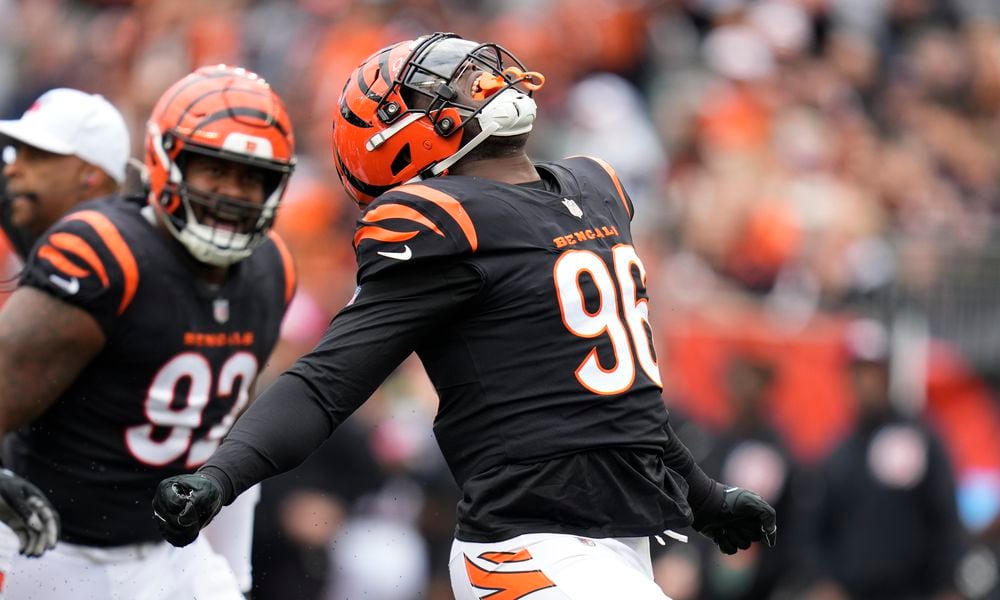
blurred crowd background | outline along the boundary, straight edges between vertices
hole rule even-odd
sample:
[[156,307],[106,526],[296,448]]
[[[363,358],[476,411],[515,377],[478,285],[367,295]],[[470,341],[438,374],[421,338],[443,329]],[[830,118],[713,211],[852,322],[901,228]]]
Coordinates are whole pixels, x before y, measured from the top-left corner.
[[[659,361],[675,426],[713,477],[758,490],[780,510],[779,546],[726,558],[699,542],[654,544],[656,579],[675,600],[719,598],[997,598],[1000,533],[1000,41],[1000,1],[982,0],[0,0],[0,118],[15,118],[45,89],[64,86],[104,94],[130,122],[134,155],[141,158],[145,119],[162,90],[196,66],[223,62],[245,66],[264,76],[288,102],[299,144],[299,165],[277,221],[300,269],[300,286],[270,368],[271,377],[312,346],[355,287],[351,233],[358,212],[342,191],[330,161],[330,118],[347,73],[368,55],[385,44],[439,30],[500,43],[547,77],[530,150],[538,160],[592,153],[614,164],[636,204],[636,246],[647,267]],[[255,599],[450,599],[446,568],[458,492],[438,454],[430,428],[437,399],[419,364],[411,358],[308,464],[264,485],[255,545]],[[4,270],[13,277],[20,266],[9,256]]]

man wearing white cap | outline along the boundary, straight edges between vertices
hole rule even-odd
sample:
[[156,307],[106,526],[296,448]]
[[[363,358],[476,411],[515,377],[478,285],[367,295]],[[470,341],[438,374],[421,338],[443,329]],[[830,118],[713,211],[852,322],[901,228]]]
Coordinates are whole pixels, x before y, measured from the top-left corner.
[[67,103],[66,90],[47,94],[17,122],[0,124],[0,132],[18,142],[16,158],[5,170],[18,205],[17,225],[42,229],[25,262],[17,288],[0,311],[0,436],[4,436],[3,463],[45,492],[60,516],[59,544],[38,561],[14,556],[5,592],[12,598],[55,600],[244,600],[240,583],[248,583],[249,528],[241,544],[232,544],[231,564],[210,542],[178,550],[163,541],[149,515],[148,499],[163,476],[183,472],[205,460],[251,398],[251,386],[277,340],[281,319],[296,288],[292,258],[270,228],[295,163],[292,124],[279,97],[262,78],[241,68],[221,65],[198,69],[166,90],[148,120],[145,137],[147,184],[146,195],[108,194],[80,203],[89,194],[113,190],[124,176],[128,145],[120,117],[122,135],[111,141],[105,101],[87,95]]
[[[129,151],[129,134],[122,115],[106,100],[100,96],[63,88],[45,92],[18,120],[0,121],[0,136],[3,140],[3,175],[7,179],[6,198],[11,203],[3,208],[0,225],[21,258],[25,258],[36,238],[74,206],[83,201],[115,193],[124,180]],[[26,556],[37,557],[54,547],[59,534],[59,519],[49,500],[37,487],[4,468],[0,473],[0,520],[17,535],[0,535],[0,577],[7,574],[12,556],[17,551]],[[0,595],[4,590],[0,578]]]
[[[14,143],[4,153],[4,175],[7,179],[7,196],[11,201],[9,217],[2,220],[3,228],[12,240],[33,240],[79,202],[114,193],[124,180],[129,151],[129,134],[123,118],[113,106],[100,96],[69,89],[54,89],[42,95],[19,120],[0,121],[0,133]],[[39,556],[54,547],[59,533],[59,520],[47,497],[34,485],[5,469],[0,472],[0,520],[16,534],[19,552],[27,556]],[[6,573],[14,549],[14,536],[0,536],[0,574]],[[23,259],[30,247],[30,243],[16,249]]]
[[[8,223],[3,223],[11,238],[26,237],[33,240],[77,204],[83,201],[113,194],[124,181],[130,146],[128,129],[119,111],[102,97],[67,88],[57,88],[44,93],[18,120],[0,121],[0,134],[13,142],[4,152],[4,175],[8,180],[6,194],[11,203]],[[30,247],[17,249],[22,257]]]

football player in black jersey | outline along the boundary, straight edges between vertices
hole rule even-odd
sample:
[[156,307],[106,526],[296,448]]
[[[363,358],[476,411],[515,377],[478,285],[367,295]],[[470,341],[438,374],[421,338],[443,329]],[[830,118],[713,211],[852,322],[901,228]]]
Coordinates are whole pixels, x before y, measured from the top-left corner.
[[146,199],[109,196],[75,206],[36,242],[18,288],[0,312],[0,370],[6,384],[0,392],[0,433],[8,433],[4,461],[47,493],[62,518],[62,536],[54,549],[38,561],[15,560],[7,589],[10,596],[73,599],[243,598],[232,569],[206,543],[180,552],[161,541],[147,509],[147,498],[163,476],[187,471],[207,460],[249,400],[253,383],[277,340],[279,324],[296,285],[290,256],[270,228],[294,164],[294,140],[289,119],[280,99],[265,81],[243,69],[222,66],[199,69],[164,92],[147,125],[146,147],[149,193]]
[[463,493],[451,559],[452,589],[459,600],[484,598],[663,599],[650,571],[648,536],[691,523],[730,554],[759,540],[774,541],[774,510],[751,491],[723,486],[705,475],[670,429],[651,339],[644,268],[631,242],[633,205],[611,166],[598,159],[575,157],[551,163],[529,161],[523,147],[536,115],[531,93],[545,82],[500,46],[467,41],[451,34],[436,34],[390,46],[367,59],[346,81],[334,122],[335,162],[346,189],[363,208],[354,238],[359,268],[356,298],[334,318],[320,344],[281,376],[240,420],[214,455],[196,473],[162,481],[153,502],[165,538],[177,545],[191,543],[216,512],[254,482],[295,466],[357,408],[407,355],[417,352],[440,396],[434,434]]
[[[124,120],[118,110],[103,97],[68,88],[57,88],[42,94],[18,120],[0,121],[0,145],[3,149],[4,186],[0,208],[0,225],[18,256],[24,260],[38,236],[57,221],[67,210],[82,202],[115,193],[124,180],[129,153],[129,133]],[[54,547],[58,536],[58,517],[43,493],[8,470],[3,470],[0,477],[0,519],[17,533],[21,554],[36,556]],[[7,556],[0,556],[0,570],[7,571]]]

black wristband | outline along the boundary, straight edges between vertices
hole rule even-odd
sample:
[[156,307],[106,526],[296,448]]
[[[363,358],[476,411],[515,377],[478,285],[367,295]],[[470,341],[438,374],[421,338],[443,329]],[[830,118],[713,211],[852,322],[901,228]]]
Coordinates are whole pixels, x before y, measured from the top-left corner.
[[217,483],[222,492],[223,505],[229,505],[235,499],[234,494],[234,488],[230,479],[226,473],[218,467],[207,465],[197,470],[196,473],[206,477]]
[[712,497],[717,497],[721,500],[721,487],[714,480],[707,476],[693,458],[690,452],[674,431],[668,422],[664,427],[667,438],[667,442],[664,449],[664,461],[666,465],[683,477],[688,485],[687,499],[689,505],[695,513],[707,503]]

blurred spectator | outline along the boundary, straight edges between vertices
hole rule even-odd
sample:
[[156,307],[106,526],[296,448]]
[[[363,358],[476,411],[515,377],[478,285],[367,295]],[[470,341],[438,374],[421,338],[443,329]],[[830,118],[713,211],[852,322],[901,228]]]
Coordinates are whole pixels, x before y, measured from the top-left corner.
[[732,556],[722,555],[703,545],[702,562],[702,599],[735,599],[748,600],[773,597],[785,585],[794,580],[795,550],[801,540],[793,524],[797,515],[797,467],[779,432],[769,422],[772,412],[771,397],[777,372],[768,360],[746,352],[737,352],[729,358],[724,367],[726,398],[730,405],[731,424],[718,434],[712,449],[704,463],[706,469],[728,484],[742,487],[753,486],[777,511],[782,543],[773,548],[759,548]]
[[255,523],[253,554],[254,587],[252,593],[254,600],[319,600],[322,596],[322,591],[337,578],[330,568],[329,543],[341,530],[353,505],[363,497],[378,490],[385,478],[369,447],[366,435],[355,418],[348,422],[299,467],[264,483]]
[[815,529],[811,543],[817,578],[809,596],[817,600],[856,598],[959,599],[956,585],[957,569],[963,542],[955,499],[955,483],[949,461],[937,436],[926,425],[903,416],[890,394],[890,344],[886,330],[880,323],[868,319],[855,322],[848,330],[846,342],[852,386],[857,408],[857,422],[853,431],[822,465],[822,488],[813,522]]
[[[1000,291],[994,275],[1000,263],[1000,3],[995,0],[475,0],[222,0],[0,0],[0,119],[17,117],[47,88],[70,87],[101,94],[121,109],[133,136],[132,155],[142,154],[143,119],[164,87],[203,62],[231,61],[258,71],[287,99],[301,145],[299,165],[276,225],[297,260],[301,280],[270,369],[275,373],[313,345],[332,314],[346,302],[354,288],[351,232],[357,214],[336,181],[329,150],[330,121],[345,73],[386,42],[440,29],[498,40],[548,77],[533,154],[548,160],[575,146],[616,163],[642,209],[643,222],[634,224],[656,290],[649,320],[675,342],[658,361],[670,381],[666,394],[680,395],[696,424],[717,432],[732,420],[731,394],[715,376],[740,340],[766,345],[777,377],[747,376],[768,401],[759,416],[789,442],[794,461],[816,462],[841,435],[852,403],[832,347],[847,314],[870,309],[888,318],[910,310],[926,321],[931,343],[946,342],[972,370],[966,379],[937,382],[943,400],[929,399],[929,424],[941,429],[961,481],[971,476],[969,431],[945,411],[974,381],[984,403],[1000,406],[1000,338],[995,333]],[[451,540],[453,483],[410,459],[378,463],[378,476],[414,481],[423,501],[414,522],[430,549],[429,598],[441,569],[435,539]],[[273,590],[294,576],[315,594],[329,581],[331,550],[314,545],[341,527],[315,526],[311,550],[291,549],[287,530],[283,542],[262,529],[257,544]],[[343,452],[370,456],[368,430],[405,455],[421,445],[392,415],[411,410],[412,372],[401,372],[397,386],[383,391],[375,404],[385,410],[359,427],[365,431],[345,442]],[[367,485],[363,474],[349,473],[300,504],[340,524],[373,514],[340,486]],[[720,571],[681,544],[690,561],[670,555],[671,577],[698,593],[703,569]],[[264,490],[269,512],[308,486]],[[980,449],[974,467],[1000,474],[1000,454]],[[11,254],[0,251],[0,283],[18,272]],[[802,546],[784,534],[772,553],[801,553]],[[716,448],[757,438],[734,430]],[[419,412],[429,419],[435,410],[433,395],[421,400]],[[992,416],[978,438],[1000,429],[1000,420]],[[966,570],[981,574],[987,563],[973,561]],[[327,477],[318,467],[309,486]],[[285,558],[295,564],[279,576]],[[859,544],[872,534],[857,529]]]

